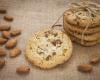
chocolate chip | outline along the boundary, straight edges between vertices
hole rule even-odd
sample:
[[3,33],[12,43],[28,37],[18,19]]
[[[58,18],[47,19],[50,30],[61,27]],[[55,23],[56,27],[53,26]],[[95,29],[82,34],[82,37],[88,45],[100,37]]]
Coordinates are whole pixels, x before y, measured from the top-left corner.
[[56,52],[53,52],[52,55],[56,55]]
[[47,62],[51,57],[49,54],[46,58]]
[[49,32],[51,31],[47,31],[43,33],[48,34],[51,33]]
[[67,13],[67,15],[72,15],[69,13]]
[[30,46],[30,49],[32,49],[32,46]]
[[58,34],[52,31],[46,31],[45,33],[45,37],[48,37],[50,34],[55,36],[55,38]]
[[55,37],[59,34],[55,33],[54,36]]
[[51,31],[46,31],[45,33],[45,37],[46,37],[50,36],[48,35],[51,34]]
[[44,52],[38,52],[38,54],[44,54]]
[[63,56],[65,56],[65,54],[67,50],[68,49],[64,49],[63,52]]
[[97,17],[95,15],[91,13],[92,18],[93,17]]
[[66,53],[67,49],[65,49],[64,48],[63,53]]
[[59,44],[62,44],[61,40],[58,39],[58,40],[55,41]]
[[48,37],[48,34],[45,34],[45,37]]
[[61,40],[58,39],[51,42],[55,47],[58,43],[59,44],[61,45],[62,44]]
[[87,11],[89,11],[85,8],[82,10]]
[[78,13],[78,15],[81,15],[83,13]]
[[48,44],[45,45],[48,47]]

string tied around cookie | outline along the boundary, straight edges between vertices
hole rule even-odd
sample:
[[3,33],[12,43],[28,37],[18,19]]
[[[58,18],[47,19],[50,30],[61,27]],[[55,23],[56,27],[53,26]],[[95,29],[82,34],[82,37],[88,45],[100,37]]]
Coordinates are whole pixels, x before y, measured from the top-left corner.
[[56,21],[51,27],[51,29],[54,29],[56,27],[62,27],[64,25],[60,24],[57,24],[61,18],[62,18],[64,13],[56,20]]
[[[84,43],[84,39],[85,33],[88,29],[92,22],[93,18],[93,17],[98,16],[97,19],[99,17],[100,19],[100,5],[98,5],[95,3],[90,2],[88,1],[84,1],[86,2],[75,3],[71,3],[72,9],[71,7],[72,11],[73,12],[74,12],[78,11],[82,9],[82,10],[86,10],[88,17],[90,17],[91,20],[88,20],[88,24],[87,24],[82,32],[81,39],[81,43],[83,44]],[[63,16],[65,12],[65,10],[63,13],[51,27],[51,29],[54,29],[56,27],[61,27],[64,25],[62,24],[57,24],[59,21]]]
[[84,43],[84,39],[85,33],[88,29],[91,24],[94,17],[99,16],[96,18],[100,18],[100,5],[96,4],[98,3],[93,3],[88,1],[84,1],[84,2],[77,3],[73,3],[71,4],[73,12],[79,11],[80,9],[88,11],[87,12],[89,18],[90,16],[91,20],[88,20],[88,24],[87,24],[82,32],[81,43],[82,45]]

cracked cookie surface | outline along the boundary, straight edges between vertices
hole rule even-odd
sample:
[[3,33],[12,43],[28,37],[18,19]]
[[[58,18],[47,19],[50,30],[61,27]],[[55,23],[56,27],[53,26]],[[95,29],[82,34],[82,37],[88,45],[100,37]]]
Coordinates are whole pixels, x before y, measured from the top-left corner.
[[52,68],[58,65],[59,64],[61,64],[68,60],[71,56],[72,52],[72,45],[71,41],[67,35],[63,32],[59,30],[52,30],[49,29],[42,31],[35,34],[29,39],[26,50],[26,56],[27,58],[32,64],[37,66],[41,68],[47,69]]

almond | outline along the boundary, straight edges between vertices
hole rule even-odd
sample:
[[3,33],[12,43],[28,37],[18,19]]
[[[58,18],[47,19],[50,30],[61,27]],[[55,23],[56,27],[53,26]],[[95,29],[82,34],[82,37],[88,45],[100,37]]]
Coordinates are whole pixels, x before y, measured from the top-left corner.
[[11,16],[6,15],[5,17],[4,15],[4,19],[7,21],[13,21],[13,17]]
[[3,9],[0,9],[0,13],[3,14],[7,13],[7,10]]
[[14,49],[10,51],[10,57],[12,57],[12,58],[17,56],[21,54],[21,50],[18,48],[14,48]]
[[5,64],[5,60],[0,60],[0,69],[4,67]]
[[11,36],[17,36],[21,34],[21,30],[15,30],[11,31]]
[[18,73],[21,74],[25,74],[30,72],[30,68],[28,66],[24,65],[21,66],[16,69],[17,74]]
[[93,67],[91,66],[93,65],[87,64],[82,64],[78,66],[78,70],[84,72],[91,72]]
[[12,39],[8,40],[8,41],[5,46],[6,46],[6,48],[10,49],[15,47],[17,44],[17,40],[15,39]]
[[100,62],[100,56],[95,56],[97,57],[92,58],[90,61],[91,64],[96,64]]
[[10,30],[11,26],[9,25],[4,24],[0,24],[0,31],[5,31]]
[[6,43],[7,41],[7,39],[0,37],[0,45],[2,45]]
[[0,56],[6,56],[6,52],[4,48],[0,48]]
[[2,33],[2,37],[6,38],[7,39],[11,38],[10,37],[10,32],[8,31],[3,31]]

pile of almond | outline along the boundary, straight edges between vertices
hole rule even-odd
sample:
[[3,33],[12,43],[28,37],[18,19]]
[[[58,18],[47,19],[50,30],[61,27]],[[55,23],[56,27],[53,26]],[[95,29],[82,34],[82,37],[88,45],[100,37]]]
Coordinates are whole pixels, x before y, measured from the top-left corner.
[[[6,24],[0,24],[0,34],[1,32],[0,41],[0,57],[2,57],[6,56],[9,51],[9,56],[10,58],[14,58],[21,54],[21,49],[17,47],[18,42],[17,37],[18,36],[21,34],[21,30],[17,29],[11,30],[12,27],[10,25]],[[21,67],[16,68],[16,72],[19,73],[27,73],[31,70],[30,69],[28,66],[22,65],[24,66],[19,66]],[[12,16],[6,15],[4,16],[4,20],[5,20],[9,22],[13,21],[14,19]],[[0,69],[4,67],[6,63],[7,62],[3,59],[2,61],[0,58]],[[4,9],[0,9],[0,14],[6,14],[7,12],[8,11]]]
[[96,66],[94,65],[100,63],[100,56],[98,55],[99,56],[92,57],[92,60],[91,58],[88,64],[82,64],[78,66],[78,70],[82,72],[91,72],[93,70],[93,66]]

